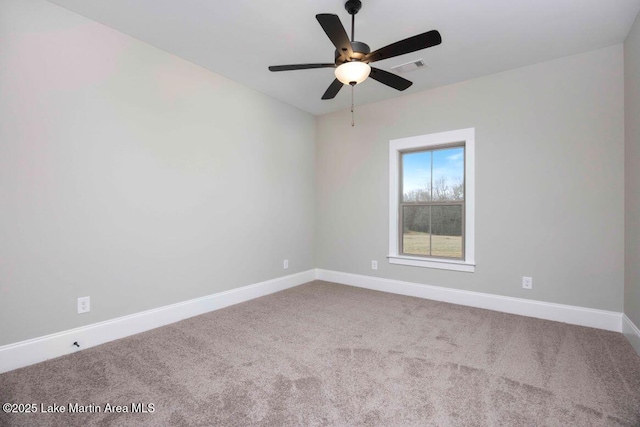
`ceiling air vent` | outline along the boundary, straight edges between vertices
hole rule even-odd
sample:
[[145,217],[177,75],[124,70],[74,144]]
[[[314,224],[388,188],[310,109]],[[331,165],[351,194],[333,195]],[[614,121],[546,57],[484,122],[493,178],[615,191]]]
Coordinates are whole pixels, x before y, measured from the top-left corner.
[[422,68],[426,68],[426,65],[423,59],[419,59],[407,63],[392,67],[391,68],[394,72],[399,74],[402,73],[407,73]]

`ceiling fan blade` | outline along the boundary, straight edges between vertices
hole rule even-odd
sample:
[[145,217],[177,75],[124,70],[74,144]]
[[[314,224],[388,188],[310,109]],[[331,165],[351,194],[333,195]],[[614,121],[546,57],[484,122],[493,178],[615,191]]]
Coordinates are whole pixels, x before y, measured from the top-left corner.
[[386,59],[438,45],[442,42],[440,34],[437,30],[433,30],[402,40],[379,49],[366,55],[363,60],[368,62],[372,62]]
[[333,99],[344,85],[337,79],[335,79],[328,88],[324,94],[321,99],[325,100],[329,99]]
[[371,66],[371,72],[369,76],[370,77],[377,81],[400,91],[402,91],[408,88],[414,83],[397,75]]
[[351,42],[338,16],[333,14],[317,14],[316,18],[331,41],[340,53],[348,59],[353,55],[353,51]]
[[308,64],[296,64],[288,65],[268,66],[269,70],[273,72],[281,71],[300,70],[305,69],[328,68],[335,68],[335,64],[331,63],[310,63]]

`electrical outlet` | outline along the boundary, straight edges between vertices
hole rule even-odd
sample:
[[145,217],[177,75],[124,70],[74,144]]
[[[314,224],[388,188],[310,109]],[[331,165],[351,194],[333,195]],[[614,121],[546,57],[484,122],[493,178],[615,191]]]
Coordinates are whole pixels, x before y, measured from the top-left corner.
[[289,260],[284,260],[283,263],[283,269],[288,269],[289,266],[288,261]]
[[533,282],[532,277],[528,277],[524,276],[526,277],[522,277],[522,288],[525,289],[531,290],[533,285]]
[[77,313],[80,314],[90,312],[90,297],[82,297],[77,299]]
[[371,266],[372,270],[376,270],[378,269],[378,265],[377,261],[373,260],[372,261]]

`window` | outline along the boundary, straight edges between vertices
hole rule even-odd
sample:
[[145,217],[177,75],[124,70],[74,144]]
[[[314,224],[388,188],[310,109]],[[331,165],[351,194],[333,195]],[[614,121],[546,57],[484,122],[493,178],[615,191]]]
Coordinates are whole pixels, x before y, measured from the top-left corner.
[[395,140],[390,141],[390,200],[389,263],[471,272],[475,271],[474,250],[474,132],[472,128]]

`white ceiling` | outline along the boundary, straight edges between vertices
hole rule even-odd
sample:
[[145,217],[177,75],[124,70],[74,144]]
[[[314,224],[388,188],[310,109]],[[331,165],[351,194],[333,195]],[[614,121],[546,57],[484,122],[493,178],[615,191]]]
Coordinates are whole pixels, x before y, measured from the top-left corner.
[[[399,92],[370,79],[355,87],[356,104],[364,104],[528,65],[623,42],[640,9],[640,0],[362,0],[362,10],[356,16],[355,39],[366,43],[374,50],[399,40],[433,29],[441,32],[443,43],[439,46],[374,63],[376,67],[390,71],[393,66],[422,58],[428,67],[402,75],[415,83],[408,90]],[[271,65],[324,62],[333,62],[334,48],[315,18],[317,13],[333,13],[338,15],[350,34],[350,17],[344,8],[344,0],[173,0],[48,0],[57,4],[301,109],[317,115],[349,108],[351,91],[344,87],[334,100],[319,99],[333,80],[333,68],[272,73],[266,68]]]

